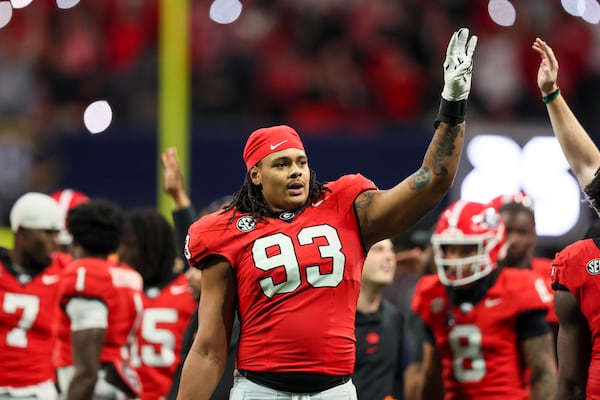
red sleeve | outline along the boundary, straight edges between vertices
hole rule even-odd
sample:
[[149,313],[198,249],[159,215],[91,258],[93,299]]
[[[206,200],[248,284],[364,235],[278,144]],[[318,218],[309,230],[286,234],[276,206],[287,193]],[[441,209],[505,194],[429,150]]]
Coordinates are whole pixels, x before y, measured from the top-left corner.
[[567,288],[573,295],[579,304],[580,300],[580,292],[589,276],[594,276],[600,274],[600,250],[594,239],[584,239],[576,242],[566,247],[555,256],[552,269],[552,285],[555,290],[562,286]]
[[[415,313],[419,315],[425,324],[431,328],[432,316],[433,313],[438,314],[446,308],[444,290],[439,281],[437,275],[426,275],[419,279],[412,299],[411,308]],[[440,291],[440,286],[443,289]]]

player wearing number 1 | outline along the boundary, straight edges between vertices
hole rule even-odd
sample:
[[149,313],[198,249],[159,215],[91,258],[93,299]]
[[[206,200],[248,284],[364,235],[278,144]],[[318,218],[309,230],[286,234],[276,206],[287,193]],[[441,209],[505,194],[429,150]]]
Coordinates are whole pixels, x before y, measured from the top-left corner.
[[552,297],[544,285],[536,285],[539,276],[531,270],[505,267],[501,268],[496,264],[506,250],[506,230],[501,215],[491,206],[473,202],[457,201],[442,212],[432,236],[432,242],[438,274],[424,277],[418,282],[412,305],[418,330],[427,332],[427,339],[423,346],[424,370],[423,399],[467,400],[472,399],[501,400],[552,399],[555,392],[556,371],[552,336],[545,316]]
[[135,372],[129,364],[131,346],[142,314],[142,278],[133,268],[118,264],[108,257],[117,250],[122,233],[123,216],[117,205],[107,201],[93,200],[71,209],[67,217],[67,227],[73,238],[72,249],[74,261],[66,267],[61,276],[59,295],[60,310],[56,323],[57,342],[55,360],[60,389],[65,400],[98,399],[112,399],[121,400],[127,397],[138,397],[141,391],[141,385]]
[[309,165],[303,143],[295,130],[287,125],[258,129],[249,136],[243,154],[247,170],[245,183],[225,210],[205,216],[190,227],[186,247],[187,256],[191,266],[203,269],[202,294],[200,299],[198,332],[184,365],[178,399],[209,399],[223,371],[236,307],[241,327],[236,363],[237,373],[230,399],[291,399],[302,393],[305,399],[356,399],[356,391],[350,379],[355,363],[354,323],[363,265],[367,249],[377,242],[406,230],[439,203],[451,186],[461,153],[464,131],[464,113],[470,86],[472,59],[477,37],[469,37],[469,29],[461,29],[451,38],[444,67],[445,82],[435,133],[419,170],[389,190],[378,190],[372,182],[359,174],[347,175],[326,184],[319,183]]

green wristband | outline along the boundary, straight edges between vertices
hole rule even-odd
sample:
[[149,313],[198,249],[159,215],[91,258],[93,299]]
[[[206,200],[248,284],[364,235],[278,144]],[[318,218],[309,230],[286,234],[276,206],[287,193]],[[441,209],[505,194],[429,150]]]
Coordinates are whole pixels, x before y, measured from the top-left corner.
[[558,97],[560,93],[560,88],[557,88],[555,91],[546,96],[542,97],[542,101],[546,104],[550,103]]

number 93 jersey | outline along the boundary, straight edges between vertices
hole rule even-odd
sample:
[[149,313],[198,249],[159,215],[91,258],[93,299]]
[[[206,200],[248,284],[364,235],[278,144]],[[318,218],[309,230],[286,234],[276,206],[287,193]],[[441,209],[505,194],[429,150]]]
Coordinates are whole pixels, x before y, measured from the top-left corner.
[[238,214],[231,223],[232,211],[223,214],[215,213],[202,218],[190,227],[186,247],[186,252],[192,266],[201,266],[203,259],[210,255],[221,255],[227,259],[236,276],[241,333],[237,357],[237,368],[254,371],[318,373],[332,375],[350,375],[354,369],[355,351],[354,320],[365,253],[353,204],[359,194],[368,190],[376,190],[375,185],[360,174],[344,176],[326,185],[331,190],[299,212],[288,211],[266,218],[267,222],[257,222],[247,214]]
[[527,374],[520,361],[519,336],[517,329],[517,320],[519,316],[532,311],[547,311],[548,303],[552,301],[552,296],[547,290],[541,277],[530,270],[510,268],[503,268],[494,284],[490,287],[483,298],[464,311],[450,302],[446,287],[441,283],[436,275],[425,276],[418,282],[413,299],[412,308],[431,331],[435,340],[435,345],[442,358],[442,374],[445,393],[445,399],[484,399],[488,400],[515,399],[525,400],[529,398],[529,387],[526,381]]

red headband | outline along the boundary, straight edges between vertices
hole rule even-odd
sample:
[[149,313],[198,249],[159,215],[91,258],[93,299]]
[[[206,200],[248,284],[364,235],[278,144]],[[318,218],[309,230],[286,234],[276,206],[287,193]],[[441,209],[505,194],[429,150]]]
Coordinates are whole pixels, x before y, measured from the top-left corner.
[[269,154],[291,148],[299,149],[304,151],[304,147],[298,133],[291,127],[284,125],[258,129],[251,133],[246,143],[243,153],[244,161],[248,171]]

